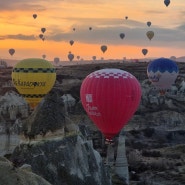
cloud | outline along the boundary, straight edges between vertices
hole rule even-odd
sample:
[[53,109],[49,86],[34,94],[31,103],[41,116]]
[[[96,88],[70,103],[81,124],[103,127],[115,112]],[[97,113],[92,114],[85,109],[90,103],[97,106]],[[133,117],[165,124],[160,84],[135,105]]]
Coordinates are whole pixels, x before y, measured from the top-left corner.
[[0,40],[10,39],[23,40],[36,40],[37,38],[33,35],[29,35],[18,34],[14,35],[10,35],[0,36]]
[[[146,23],[138,20],[130,19],[131,15],[126,21],[123,14],[123,18],[82,18],[77,15],[73,14],[55,14],[51,14],[51,11],[48,18],[47,32],[45,33],[47,41],[48,40],[59,42],[64,41],[68,42],[72,39],[75,41],[92,44],[99,44],[106,43],[104,44],[127,45],[147,45],[158,46],[175,45],[184,47],[185,37],[185,23],[181,23],[181,19],[178,19],[178,26],[171,28],[164,28],[153,25],[149,28]],[[38,10],[43,11],[47,9],[47,5],[49,2],[53,6],[58,6],[57,2],[61,2],[61,0],[49,0],[46,2],[45,0],[41,1],[35,0],[10,0],[6,1],[0,0],[0,10],[20,10],[25,11]],[[40,39],[32,35],[27,35],[21,33],[13,35],[0,36],[0,40],[5,39],[35,40]],[[89,1],[87,0],[66,0],[61,3],[65,3],[65,10],[67,5],[68,4],[72,3],[81,4],[97,4],[98,2],[101,7],[101,2],[106,2],[102,0]],[[149,17],[154,15],[158,17],[163,17],[163,14],[166,14],[165,11],[151,8],[147,10],[144,10],[144,14],[147,14]],[[149,30],[153,30],[155,34],[153,39],[149,41],[145,33]],[[121,33],[125,33],[125,38],[121,39],[119,35]],[[184,11],[179,11],[178,16],[184,16]],[[60,22],[65,22],[67,26],[60,27]],[[21,22],[11,22],[12,18],[8,20],[13,24],[19,24]],[[93,27],[90,32],[89,27]],[[72,28],[76,28],[75,32]],[[106,3],[110,3],[107,0]],[[24,22],[20,24],[24,24],[26,23]],[[54,20],[53,22],[50,20]]]
[[28,11],[33,10],[42,11],[46,9],[42,4],[43,3],[38,4],[38,1],[34,0],[31,1],[27,0],[10,0],[6,1],[6,0],[5,1],[1,0],[0,3],[0,10],[3,11],[15,11],[19,10],[24,11]]
[[180,25],[176,28],[183,31],[185,31],[185,24],[181,24],[183,25]]
[[[72,39],[75,41],[92,44],[99,44],[106,43],[104,44],[125,45],[136,45],[140,46],[141,45],[156,46],[175,45],[175,43],[178,43],[178,45],[184,45],[185,39],[185,33],[177,29],[171,29],[159,28],[157,27],[149,29],[145,27],[138,27],[132,28],[124,26],[117,26],[113,25],[115,26],[103,27],[92,27],[92,29],[90,32],[87,28],[85,29],[83,28],[75,31],[75,34],[74,32],[70,32],[66,33],[66,32],[61,33],[61,32],[54,33],[51,35],[47,36],[48,41],[49,40],[53,40],[58,42],[62,41],[66,41],[67,42]],[[154,34],[154,38],[150,41],[147,37],[146,32],[150,30],[153,30],[155,35]],[[121,39],[119,35],[121,33],[125,33],[125,38]]]
[[[77,26],[75,31],[73,31],[73,25],[71,25],[71,30],[67,31],[61,29],[60,25],[52,25],[48,26],[45,35],[47,40],[59,42],[63,41],[68,43],[70,40],[74,40],[74,42],[79,42],[91,44],[103,44],[124,45],[135,45],[140,46],[144,45],[153,46],[169,46],[184,47],[185,37],[185,25],[181,25],[175,28],[171,29],[163,28],[155,26],[151,27],[147,27],[146,23],[141,22],[134,20],[130,20],[126,21],[118,19],[102,19],[104,18],[98,19],[82,19],[75,18],[82,24]],[[0,40],[5,39],[31,40],[35,40],[40,38],[33,35],[26,35],[20,33],[20,34],[0,36]],[[154,37],[151,41],[146,37],[146,32],[150,30],[154,31]],[[125,33],[125,38],[123,39],[120,38],[120,33]],[[89,27],[92,27],[92,30],[89,30]]]
[[24,11],[33,10],[42,11],[47,9],[48,8],[48,4],[53,5],[57,3],[57,2],[61,3],[63,1],[67,3],[68,4],[94,4],[99,3],[103,4],[105,2],[102,0],[96,0],[92,1],[84,0],[66,0],[68,1],[60,0],[46,0],[48,1],[42,0],[31,0],[33,1],[27,0],[11,0],[5,1],[7,0],[1,0],[0,3],[0,9],[1,11],[12,10],[19,10]]

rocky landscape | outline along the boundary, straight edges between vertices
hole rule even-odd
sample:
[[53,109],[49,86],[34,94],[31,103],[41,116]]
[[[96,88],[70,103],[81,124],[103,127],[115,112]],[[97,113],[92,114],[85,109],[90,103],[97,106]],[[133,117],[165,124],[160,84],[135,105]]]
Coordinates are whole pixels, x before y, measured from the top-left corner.
[[[128,169],[129,185],[185,185],[185,146],[184,142],[185,134],[185,118],[184,114],[185,110],[184,71],[185,67],[185,63],[178,63],[180,71],[180,73],[175,83],[165,96],[160,96],[156,90],[147,79],[146,70],[148,63],[132,63],[119,61],[112,63],[95,63],[83,65],[73,65],[57,68],[57,79],[54,87],[51,91],[33,112],[28,112],[28,116],[23,118],[18,110],[22,123],[21,132],[19,135],[21,144],[14,146],[12,151],[3,153],[4,156],[15,165],[17,170],[24,164],[30,165],[33,172],[45,179],[50,183],[54,185],[65,184],[75,185],[76,184],[90,184],[111,185],[126,184],[126,179],[120,178],[114,171],[114,160],[111,167],[106,165],[107,151],[107,146],[104,142],[104,138],[87,116],[81,105],[79,92],[82,81],[88,74],[96,70],[104,68],[117,68],[125,70],[133,74],[140,82],[142,89],[142,97],[140,105],[136,113],[122,131],[124,135],[125,140],[126,158],[129,164],[124,167]],[[1,73],[1,96],[4,96],[5,92],[10,91],[17,91],[11,86],[10,79],[11,69],[3,69]],[[15,120],[11,119],[9,114],[4,115],[4,121],[14,124]],[[118,148],[117,137],[113,146],[115,150],[114,155],[118,157],[117,148]],[[69,94],[71,95],[66,101],[65,97]],[[1,118],[1,125],[3,121]]]

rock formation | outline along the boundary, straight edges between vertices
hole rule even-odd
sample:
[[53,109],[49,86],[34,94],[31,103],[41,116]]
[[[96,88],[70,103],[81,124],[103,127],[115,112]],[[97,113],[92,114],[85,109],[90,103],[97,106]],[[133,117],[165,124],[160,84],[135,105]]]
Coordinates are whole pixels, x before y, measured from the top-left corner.
[[110,175],[107,171],[103,163],[102,159],[100,155],[97,151],[92,148],[92,143],[87,140],[83,139],[83,137],[78,135],[70,135],[64,138],[59,137],[54,139],[39,141],[33,141],[29,144],[23,143],[18,147],[14,151],[12,155],[12,161],[17,160],[31,165],[33,172],[43,177],[53,185],[60,185],[64,184],[71,185],[111,185]]
[[51,185],[51,184],[41,177],[27,170],[15,167],[14,164],[9,161],[5,158],[1,157],[0,160],[0,184],[5,185]]

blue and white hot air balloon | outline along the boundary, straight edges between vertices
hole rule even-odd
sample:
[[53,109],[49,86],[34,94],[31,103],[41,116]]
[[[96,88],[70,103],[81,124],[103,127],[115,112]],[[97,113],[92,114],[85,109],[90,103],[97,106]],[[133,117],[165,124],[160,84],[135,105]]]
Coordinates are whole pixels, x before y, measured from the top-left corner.
[[159,90],[161,94],[165,94],[165,92],[168,88],[169,90],[171,86],[175,81],[178,75],[179,71],[177,64],[172,60],[165,58],[158,58],[160,59],[156,59],[150,62],[147,68],[147,74],[149,79],[154,86]]

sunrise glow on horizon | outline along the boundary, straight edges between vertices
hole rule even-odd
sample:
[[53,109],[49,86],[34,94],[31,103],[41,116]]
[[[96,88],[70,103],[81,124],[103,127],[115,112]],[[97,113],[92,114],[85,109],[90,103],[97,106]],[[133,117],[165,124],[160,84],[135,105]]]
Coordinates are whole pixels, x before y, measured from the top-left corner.
[[[33,57],[41,57],[46,54],[46,59],[53,60],[56,56],[62,61],[67,61],[69,52],[73,53],[75,57],[80,56],[80,59],[91,60],[94,55],[98,59],[102,58],[107,59],[139,58],[166,57],[176,56],[177,57],[184,56],[185,40],[185,28],[184,13],[185,5],[183,0],[171,1],[170,5],[166,7],[163,0],[149,2],[148,0],[138,0],[132,1],[120,0],[110,1],[96,0],[92,1],[82,0],[77,1],[73,0],[63,1],[36,1],[11,0],[7,1],[0,1],[0,9],[1,13],[0,20],[0,59],[14,59],[16,60]],[[149,40],[146,34],[147,31],[152,31],[155,33],[153,38]],[[107,46],[107,50],[104,54],[100,48],[102,44]],[[8,51],[11,48],[15,48],[15,53],[11,57]],[[148,53],[144,56],[141,49],[147,49]],[[120,33],[124,33],[125,37],[121,40]],[[151,26],[147,26],[147,21],[151,21]],[[42,33],[41,28],[45,28],[46,32]],[[43,34],[43,40],[39,37],[40,34]],[[37,18],[33,18],[33,14],[37,14]],[[73,45],[70,44],[70,40],[74,41]]]

